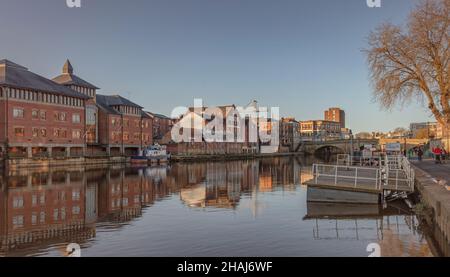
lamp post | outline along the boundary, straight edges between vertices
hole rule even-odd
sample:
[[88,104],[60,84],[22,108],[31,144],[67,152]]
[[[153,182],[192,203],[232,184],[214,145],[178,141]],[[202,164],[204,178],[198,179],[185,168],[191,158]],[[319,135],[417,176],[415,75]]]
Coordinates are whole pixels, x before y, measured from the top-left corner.
[[446,137],[447,143],[446,147],[447,148],[446,150],[448,154],[450,152],[449,143],[449,138],[450,140],[449,136],[448,121],[446,124]]
[[352,157],[354,153],[353,142],[353,135],[352,130],[349,131],[350,139],[350,145],[351,147],[350,154]]

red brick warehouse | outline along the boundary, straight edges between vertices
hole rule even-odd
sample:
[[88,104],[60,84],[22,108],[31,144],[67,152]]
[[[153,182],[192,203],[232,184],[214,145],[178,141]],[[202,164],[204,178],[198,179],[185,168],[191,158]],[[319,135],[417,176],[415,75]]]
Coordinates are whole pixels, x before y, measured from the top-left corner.
[[121,96],[111,96],[97,95],[97,87],[75,75],[73,68],[69,61],[65,63],[62,74],[51,80],[34,73],[24,67],[7,60],[0,60],[0,153],[7,153],[10,158],[64,157],[137,155],[145,147],[153,143],[153,119],[140,106]]

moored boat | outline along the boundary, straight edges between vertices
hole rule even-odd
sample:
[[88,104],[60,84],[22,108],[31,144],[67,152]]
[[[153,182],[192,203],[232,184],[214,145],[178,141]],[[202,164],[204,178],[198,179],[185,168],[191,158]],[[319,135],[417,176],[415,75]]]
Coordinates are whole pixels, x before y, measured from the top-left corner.
[[142,155],[132,157],[131,160],[132,163],[165,163],[169,161],[170,160],[170,156],[167,152],[166,146],[162,146],[158,144],[156,144],[146,148],[142,151]]

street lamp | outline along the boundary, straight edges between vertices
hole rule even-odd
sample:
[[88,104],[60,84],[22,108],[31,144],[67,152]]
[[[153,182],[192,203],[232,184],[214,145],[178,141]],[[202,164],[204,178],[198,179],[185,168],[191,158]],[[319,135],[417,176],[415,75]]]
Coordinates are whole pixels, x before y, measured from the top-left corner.
[[353,156],[354,151],[353,144],[353,135],[352,130],[349,130],[350,139],[350,143],[351,147],[350,155]]

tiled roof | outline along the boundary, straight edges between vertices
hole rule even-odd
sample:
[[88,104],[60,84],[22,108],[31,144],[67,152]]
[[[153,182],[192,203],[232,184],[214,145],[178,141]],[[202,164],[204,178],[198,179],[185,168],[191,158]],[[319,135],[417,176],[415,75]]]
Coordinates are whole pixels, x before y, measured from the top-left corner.
[[135,103],[119,95],[104,95],[96,94],[96,99],[98,103],[100,102],[108,106],[127,106],[131,107],[140,108],[142,109],[142,107]]
[[77,98],[88,99],[89,97],[83,94],[66,87],[46,78],[34,73],[30,71],[26,68],[22,66],[12,62],[4,59],[0,61],[0,85],[4,85],[24,89],[30,89],[40,91],[48,92]]
[[67,60],[63,68],[63,73],[52,80],[60,84],[65,85],[74,85],[82,87],[84,87],[92,89],[99,89],[99,88],[84,80],[73,74],[73,68],[69,60]]
[[169,119],[170,121],[171,118],[167,116],[160,114],[153,113],[151,114],[155,117],[157,117],[161,119]]
[[150,113],[143,111],[141,113],[143,118],[149,118],[149,119],[153,118],[153,115]]

